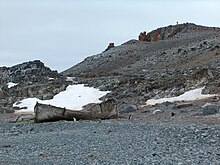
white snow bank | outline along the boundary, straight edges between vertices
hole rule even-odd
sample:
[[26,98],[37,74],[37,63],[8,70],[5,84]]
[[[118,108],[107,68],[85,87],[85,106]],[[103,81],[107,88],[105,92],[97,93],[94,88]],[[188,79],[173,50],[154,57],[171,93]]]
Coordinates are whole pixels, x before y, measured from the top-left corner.
[[101,91],[92,87],[86,87],[82,84],[78,85],[69,85],[65,91],[58,93],[60,94],[55,95],[53,99],[49,100],[40,100],[36,98],[28,98],[21,101],[13,104],[13,107],[17,107],[21,108],[28,107],[25,109],[19,110],[14,113],[34,113],[34,106],[36,105],[36,101],[37,102],[45,104],[49,104],[55,106],[64,108],[64,107],[71,110],[82,110],[84,105],[86,105],[90,103],[98,103],[102,102],[98,99],[104,96],[111,91]]
[[17,83],[16,83],[11,82],[7,83],[8,88],[11,88],[17,85]]
[[36,98],[28,98],[26,99],[25,99],[21,101],[17,102],[13,104],[13,107],[24,108],[24,109],[19,110],[15,110],[15,114],[23,114],[23,113],[25,114],[34,113],[34,107],[36,104],[36,102],[43,102],[43,101]]
[[212,97],[216,96],[218,95],[209,95],[211,94],[204,95],[203,96],[202,91],[204,88],[205,87],[201,88],[200,88],[188,91],[181,95],[176,97],[167,98],[155,99],[149,99],[146,103],[147,105],[151,105],[160,104],[164,102],[169,102],[186,101],[192,101],[199,100]]

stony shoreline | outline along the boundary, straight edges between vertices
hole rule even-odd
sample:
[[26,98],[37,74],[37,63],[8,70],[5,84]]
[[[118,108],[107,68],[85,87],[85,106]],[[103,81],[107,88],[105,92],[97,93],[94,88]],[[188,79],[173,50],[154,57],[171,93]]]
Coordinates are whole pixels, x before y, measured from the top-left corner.
[[32,123],[1,123],[0,132],[0,164],[4,165],[13,164],[86,164],[220,164],[220,140],[219,142],[220,129],[219,125],[212,126],[208,125],[198,125],[192,124],[188,125],[166,124],[149,124],[137,122],[123,121],[108,120],[104,121],[83,121],[71,122],[61,121],[57,122],[36,124]]

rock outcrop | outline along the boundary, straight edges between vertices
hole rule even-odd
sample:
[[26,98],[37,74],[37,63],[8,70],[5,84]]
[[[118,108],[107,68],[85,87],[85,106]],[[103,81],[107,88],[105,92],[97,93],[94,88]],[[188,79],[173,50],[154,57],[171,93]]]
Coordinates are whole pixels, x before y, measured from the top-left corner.
[[106,51],[110,50],[110,49],[115,47],[114,43],[109,43],[108,47],[104,50]]
[[[40,99],[51,99],[53,96],[61,91],[65,90],[67,83],[65,80],[65,76],[60,75],[57,71],[53,71],[49,68],[45,66],[41,61],[37,60],[35,61],[31,61],[16,65],[12,67],[0,67],[0,113],[14,112],[13,106],[13,102],[14,103],[25,98],[32,97],[36,97]],[[12,83],[15,84],[11,86],[7,83]]]

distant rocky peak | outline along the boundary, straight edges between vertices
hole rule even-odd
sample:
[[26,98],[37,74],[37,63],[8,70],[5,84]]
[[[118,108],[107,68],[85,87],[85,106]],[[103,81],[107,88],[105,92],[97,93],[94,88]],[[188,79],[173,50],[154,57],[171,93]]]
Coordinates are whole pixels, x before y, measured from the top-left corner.
[[34,60],[36,61],[23,62],[25,63],[20,64],[10,67],[1,67],[0,70],[0,75],[9,82],[19,83],[24,82],[39,82],[44,81],[49,78],[47,77],[55,78],[59,78],[60,76],[57,71],[53,71],[49,68],[44,65],[44,63],[39,60]]
[[44,65],[44,63],[39,60],[34,60],[36,61],[31,61],[20,64],[10,67],[0,67],[0,113],[8,113],[14,111],[13,104],[16,102],[21,100],[25,98],[37,98],[42,100],[49,99],[54,98],[52,97],[60,92],[65,90],[69,83],[66,81],[66,77],[61,75],[57,71],[53,71],[49,68]]
[[45,64],[39,60],[35,60],[35,61],[24,62],[24,63],[13,66],[10,69],[9,67],[9,72],[13,74],[15,72],[19,74],[23,73],[24,75],[26,71],[31,70],[51,70],[43,65]]
[[155,42],[159,40],[165,40],[171,38],[180,37],[186,34],[197,32],[210,31],[220,31],[220,29],[218,28],[207,27],[198,25],[192,23],[188,23],[180,24],[177,23],[176,25],[172,25],[160,28],[159,28],[148,33],[146,33],[146,31],[140,33],[138,37],[139,41],[146,41],[151,42],[155,41]]

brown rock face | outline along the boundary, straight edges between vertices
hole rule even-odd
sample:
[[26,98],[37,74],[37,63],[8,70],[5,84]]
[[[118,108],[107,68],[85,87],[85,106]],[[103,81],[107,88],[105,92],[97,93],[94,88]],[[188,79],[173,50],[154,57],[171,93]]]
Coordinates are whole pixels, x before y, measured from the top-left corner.
[[140,42],[141,41],[149,41],[148,37],[147,36],[146,31],[142,32],[141,32],[138,38]]

